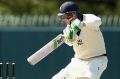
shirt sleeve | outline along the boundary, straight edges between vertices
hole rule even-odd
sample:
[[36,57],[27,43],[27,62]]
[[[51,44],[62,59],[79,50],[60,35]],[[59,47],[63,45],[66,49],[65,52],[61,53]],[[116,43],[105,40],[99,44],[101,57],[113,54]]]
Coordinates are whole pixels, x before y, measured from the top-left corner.
[[101,23],[101,18],[96,16],[92,14],[88,14],[86,15],[85,16],[85,17],[82,23],[83,23],[83,25],[89,28],[91,28],[97,30],[98,30],[100,25],[101,25],[102,21]]

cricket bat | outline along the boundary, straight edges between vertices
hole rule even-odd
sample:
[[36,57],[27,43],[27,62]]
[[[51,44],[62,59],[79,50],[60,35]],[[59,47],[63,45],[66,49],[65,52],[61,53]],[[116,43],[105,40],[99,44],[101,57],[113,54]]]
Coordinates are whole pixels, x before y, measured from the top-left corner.
[[53,39],[48,43],[47,44],[37,51],[32,55],[28,58],[27,57],[27,61],[32,65],[35,65],[36,64],[48,55],[57,48],[64,43],[65,40],[63,35],[61,34],[58,35],[58,36]]

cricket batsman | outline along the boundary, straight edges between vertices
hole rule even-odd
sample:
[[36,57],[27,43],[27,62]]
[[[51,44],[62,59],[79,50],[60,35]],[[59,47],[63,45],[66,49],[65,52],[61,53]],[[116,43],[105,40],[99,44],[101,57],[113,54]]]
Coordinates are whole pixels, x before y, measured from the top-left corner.
[[65,39],[65,43],[68,45],[73,47],[75,53],[73,58],[72,58],[70,63],[58,73],[51,78],[53,79],[100,79],[100,78],[102,74],[105,70],[107,68],[107,64],[108,60],[107,58],[105,46],[104,39],[99,27],[101,24],[101,18],[93,14],[81,14],[79,7],[75,2],[69,1],[68,2],[64,2],[60,7],[60,9],[58,15],[66,24],[66,28],[63,31],[63,32]]

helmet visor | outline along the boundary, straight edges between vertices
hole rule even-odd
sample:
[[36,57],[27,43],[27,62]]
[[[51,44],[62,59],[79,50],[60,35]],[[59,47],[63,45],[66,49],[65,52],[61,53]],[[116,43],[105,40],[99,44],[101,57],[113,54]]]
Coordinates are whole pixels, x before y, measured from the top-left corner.
[[58,13],[57,15],[60,19],[64,19],[64,17],[65,13]]

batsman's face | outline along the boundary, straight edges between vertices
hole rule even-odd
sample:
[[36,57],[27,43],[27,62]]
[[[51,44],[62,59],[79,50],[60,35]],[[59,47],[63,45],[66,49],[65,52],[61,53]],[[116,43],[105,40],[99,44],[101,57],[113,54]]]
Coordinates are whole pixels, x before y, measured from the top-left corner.
[[64,18],[65,19],[63,19],[66,24],[69,25],[71,24],[71,22],[67,17],[66,15]]
[[65,14],[61,17],[66,24],[68,25],[72,24],[71,23],[75,18],[74,14],[70,13],[71,14],[67,13]]

